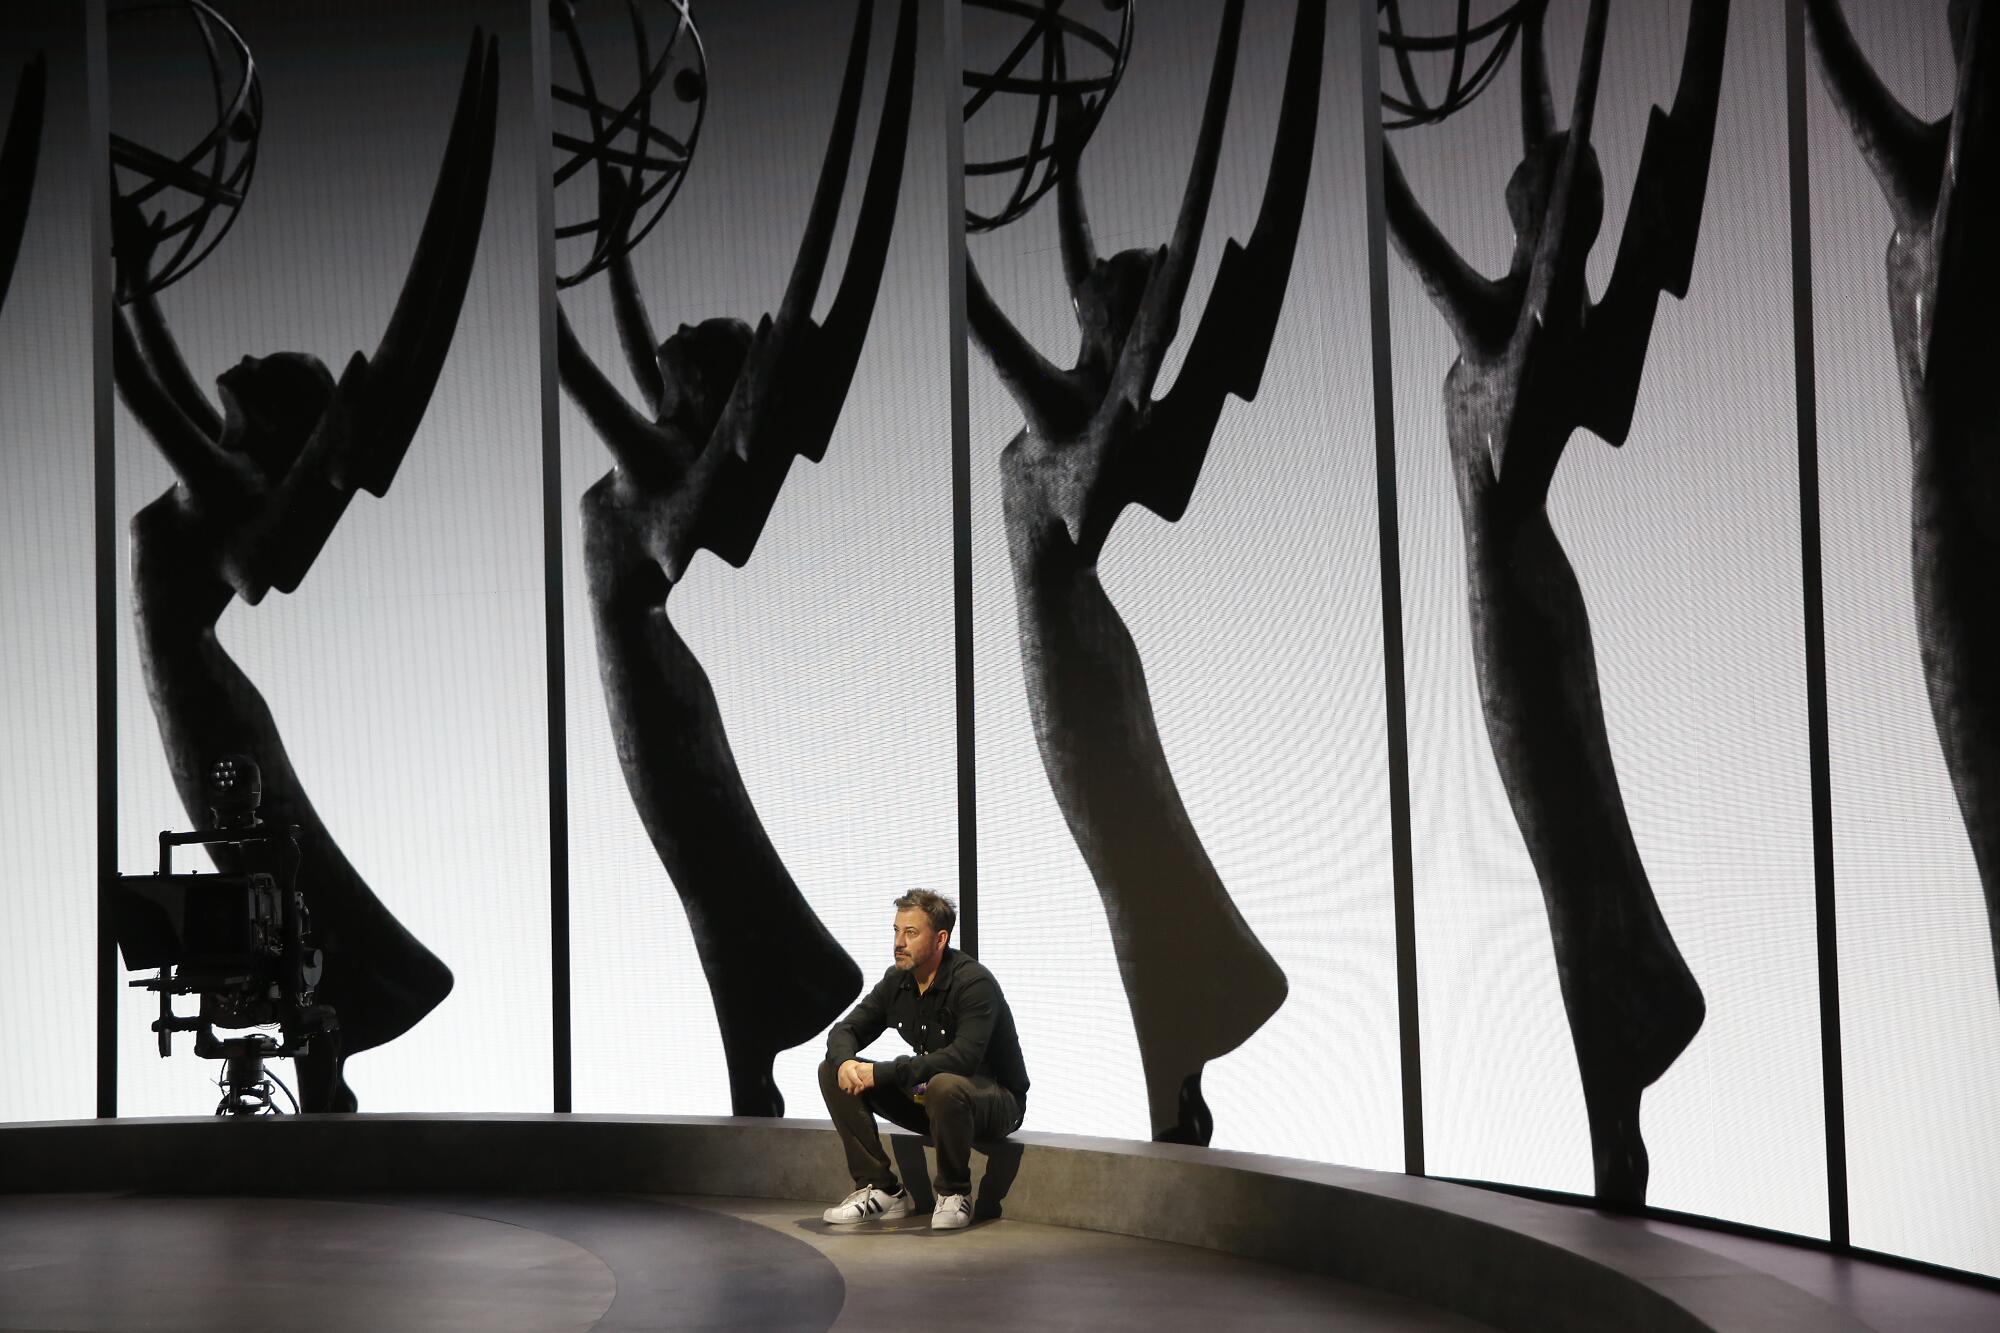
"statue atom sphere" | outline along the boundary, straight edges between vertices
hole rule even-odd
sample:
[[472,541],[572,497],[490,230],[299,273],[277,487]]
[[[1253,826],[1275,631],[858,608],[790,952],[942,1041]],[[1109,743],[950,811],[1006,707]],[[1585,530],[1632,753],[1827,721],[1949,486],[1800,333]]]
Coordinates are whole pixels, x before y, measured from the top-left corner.
[[[991,67],[966,68],[961,81],[968,93],[962,109],[968,156],[964,169],[967,189],[966,230],[973,234],[1001,228],[1028,214],[1081,155],[1123,77],[1131,48],[1135,0],[1101,0],[1069,6],[1066,0],[963,0],[968,20],[985,15],[1002,24],[1012,43]],[[974,195],[988,196],[983,186],[998,188],[988,212],[971,202]],[[1005,142],[997,157],[982,155],[985,143]],[[1083,58],[1072,68],[1071,46],[1080,47]],[[1115,20],[1115,32],[1098,25]],[[1027,139],[1017,149],[1016,136]]]
[[[554,84],[552,102],[566,109],[552,134],[554,147],[564,156],[554,169],[553,185],[559,200],[578,192],[570,183],[589,169],[592,178],[580,182],[598,206],[580,217],[558,218],[554,233],[560,258],[557,287],[565,289],[587,281],[637,246],[656,226],[680,190],[699,140],[708,100],[707,57],[687,0],[623,0],[631,39],[627,46],[636,68],[635,89],[624,104],[614,108],[603,101],[577,18],[578,0],[550,0],[550,19],[573,73],[575,85]],[[613,197],[600,188],[597,172],[613,163],[625,174],[625,188]],[[647,18],[651,9],[671,10],[672,26],[660,41]],[[571,133],[564,124],[580,112],[589,136]]]
[[[253,181],[263,126],[265,93],[251,49],[236,28],[205,0],[139,0],[112,11],[113,20],[131,21],[145,15],[184,13],[200,37],[216,112],[205,133],[193,144],[173,156],[114,131],[109,138],[118,198],[137,218],[151,215],[146,242],[152,248],[144,274],[130,264],[120,269],[121,285],[121,303],[163,291],[202,264],[234,226]],[[157,251],[171,242],[171,252],[162,260]]]

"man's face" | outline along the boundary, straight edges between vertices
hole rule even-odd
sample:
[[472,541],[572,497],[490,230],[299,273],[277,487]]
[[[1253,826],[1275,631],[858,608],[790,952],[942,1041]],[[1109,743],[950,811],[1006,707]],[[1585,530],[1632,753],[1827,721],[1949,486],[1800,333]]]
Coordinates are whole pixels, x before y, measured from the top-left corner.
[[945,946],[946,933],[932,928],[929,916],[921,910],[912,908],[900,911],[896,914],[894,926],[895,967],[903,971],[928,970]]

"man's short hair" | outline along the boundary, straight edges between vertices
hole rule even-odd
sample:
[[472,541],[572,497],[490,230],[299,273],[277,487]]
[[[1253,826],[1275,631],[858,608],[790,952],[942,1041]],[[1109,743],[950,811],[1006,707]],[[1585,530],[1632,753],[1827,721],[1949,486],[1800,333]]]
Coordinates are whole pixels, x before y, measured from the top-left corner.
[[950,900],[935,892],[923,889],[913,889],[894,901],[897,911],[916,910],[926,913],[934,931],[945,932],[954,929],[957,914],[955,906]]

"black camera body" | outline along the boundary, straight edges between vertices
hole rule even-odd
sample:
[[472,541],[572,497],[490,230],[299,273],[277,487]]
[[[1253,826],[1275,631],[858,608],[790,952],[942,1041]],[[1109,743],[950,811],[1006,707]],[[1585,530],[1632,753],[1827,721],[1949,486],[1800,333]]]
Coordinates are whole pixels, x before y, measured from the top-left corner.
[[[302,893],[294,887],[281,887],[277,874],[262,872],[242,874],[180,874],[164,871],[152,875],[118,877],[116,933],[127,970],[162,969],[169,971],[167,994],[201,994],[202,1017],[218,1027],[245,1027],[283,1023],[293,1009],[310,1006],[321,968],[317,950],[305,946],[310,927]],[[164,834],[163,839],[181,839],[190,835]]]

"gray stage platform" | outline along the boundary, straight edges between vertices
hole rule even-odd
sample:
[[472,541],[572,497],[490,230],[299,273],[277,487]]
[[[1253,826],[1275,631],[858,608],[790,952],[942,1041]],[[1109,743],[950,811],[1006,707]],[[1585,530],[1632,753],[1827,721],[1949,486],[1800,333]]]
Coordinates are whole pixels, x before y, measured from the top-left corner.
[[73,1333],[208,1333],[219,1328],[283,1330],[287,1333],[628,1333],[661,1328],[806,1333],[829,1329],[1216,1330],[1301,1333],[1333,1327],[1381,1333],[1472,1333],[1490,1327],[1401,1298],[1290,1269],[1160,1242],[1004,1220],[953,1233],[930,1233],[927,1216],[839,1232],[818,1222],[819,1202],[622,1196],[374,1196],[322,1199],[65,1194],[0,1197],[0,1329],[61,1329]]
[[[1403,1329],[1851,1331],[1868,1326],[1798,1286],[1709,1249],[1582,1210],[1394,1174],[1175,1146],[1028,1133],[975,1159],[978,1226],[952,1237],[905,1225],[884,1234],[827,1234],[815,1208],[849,1189],[836,1139],[825,1122],[642,1117],[360,1115],[231,1121],[194,1119],[63,1122],[0,1127],[0,1249],[0,1328],[32,1327],[10,1306],[75,1288],[47,1266],[74,1267],[81,1253],[102,1265],[146,1251],[94,1242],[92,1236],[179,1238],[143,1272],[188,1271],[206,1236],[237,1243],[258,1218],[293,1218],[266,1249],[301,1298],[329,1277],[317,1255],[331,1241],[369,1276],[337,1279],[362,1294],[408,1281],[441,1294],[490,1267],[506,1275],[494,1291],[532,1327],[766,1327],[773,1308],[795,1313],[785,1327],[824,1328],[872,1314],[906,1323],[917,1309],[896,1304],[926,1284],[1021,1308],[1021,1319],[983,1327],[1345,1327]],[[918,1140],[893,1135],[905,1179],[929,1210]],[[22,1264],[18,1246],[30,1236],[50,1237],[41,1262]],[[760,1318],[731,1322],[746,1293],[758,1294]],[[514,1327],[473,1318],[406,1327]],[[121,1329],[126,1324],[43,1321],[42,1327]],[[231,1196],[295,1196],[279,1207]]]

